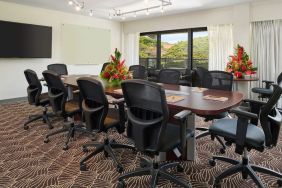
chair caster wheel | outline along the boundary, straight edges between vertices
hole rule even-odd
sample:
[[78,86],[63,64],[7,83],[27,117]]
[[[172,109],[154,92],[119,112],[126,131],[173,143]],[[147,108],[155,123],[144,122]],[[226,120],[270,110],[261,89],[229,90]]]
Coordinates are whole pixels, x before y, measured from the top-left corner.
[[64,152],[65,151],[69,149],[68,145],[64,145],[63,148]]
[[118,165],[117,168],[117,172],[122,173],[124,171],[123,167]]
[[178,165],[177,166],[177,172],[183,172],[184,170],[184,169],[180,164]]
[[89,151],[87,147],[83,146],[82,149],[83,152],[86,153]]
[[118,186],[116,187],[121,188],[125,188],[126,186],[125,182],[126,181],[122,180],[118,182]]
[[82,163],[84,164],[80,164],[80,171],[86,171],[87,169],[87,168],[86,164]]
[[215,166],[216,165],[216,161],[212,159],[210,160],[209,161],[209,165],[211,166]]
[[105,150],[104,152],[104,156],[107,158],[108,158],[108,154]]
[[225,154],[225,149],[223,148],[221,148],[220,151],[221,154]]
[[280,187],[282,187],[282,179],[278,179],[280,180],[277,180],[278,187],[282,188]]
[[28,130],[29,128],[29,126],[24,126],[24,130]]
[[49,138],[45,138],[44,141],[44,143],[48,143],[49,142]]
[[116,143],[116,140],[114,139],[113,138],[112,143]]

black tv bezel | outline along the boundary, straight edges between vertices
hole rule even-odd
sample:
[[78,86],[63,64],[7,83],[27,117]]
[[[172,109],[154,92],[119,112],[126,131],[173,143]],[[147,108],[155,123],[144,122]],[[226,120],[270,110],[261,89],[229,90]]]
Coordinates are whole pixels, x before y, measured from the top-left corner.
[[50,54],[49,52],[48,56],[35,56],[37,55],[31,56],[19,56],[21,55],[15,56],[1,56],[0,54],[0,59],[51,59],[53,54],[52,51],[53,53],[53,28],[52,26],[42,25],[32,24],[28,23],[16,22],[12,21],[0,20],[0,24],[1,22],[4,23],[10,23],[15,24],[26,25],[36,27],[41,27],[45,28],[50,29],[50,39],[51,43],[50,48]]

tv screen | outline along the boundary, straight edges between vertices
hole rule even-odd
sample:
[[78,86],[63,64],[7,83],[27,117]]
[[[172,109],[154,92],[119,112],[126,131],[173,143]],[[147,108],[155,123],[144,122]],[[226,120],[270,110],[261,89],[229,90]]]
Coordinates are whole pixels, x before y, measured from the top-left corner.
[[27,24],[17,23],[4,21],[0,21],[0,58],[51,58],[52,54],[52,27],[43,26]]

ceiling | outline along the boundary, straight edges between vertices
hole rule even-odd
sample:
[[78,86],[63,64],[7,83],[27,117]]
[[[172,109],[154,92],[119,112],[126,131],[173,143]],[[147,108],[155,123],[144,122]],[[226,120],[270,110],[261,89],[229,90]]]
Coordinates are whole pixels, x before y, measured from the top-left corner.
[[[85,15],[89,15],[89,11],[93,9],[93,16],[101,18],[109,19],[109,15],[114,13],[114,9],[122,11],[120,12],[134,11],[138,9],[146,9],[147,7],[156,6],[161,4],[160,0],[75,0],[78,2],[85,2],[85,7],[80,11],[76,11],[73,6],[68,5],[68,0],[1,0],[3,1],[10,2],[44,8]],[[138,12],[136,13],[136,17],[134,17],[135,13],[129,14],[125,16],[121,20],[121,17],[114,17],[112,18],[118,21],[125,21],[142,19],[150,17],[154,17],[179,13],[220,7],[227,6],[235,5],[236,4],[252,2],[261,0],[170,0],[172,4],[171,6],[164,7],[164,13],[161,13],[161,9],[159,8],[150,11],[150,15],[146,15],[146,11]]]

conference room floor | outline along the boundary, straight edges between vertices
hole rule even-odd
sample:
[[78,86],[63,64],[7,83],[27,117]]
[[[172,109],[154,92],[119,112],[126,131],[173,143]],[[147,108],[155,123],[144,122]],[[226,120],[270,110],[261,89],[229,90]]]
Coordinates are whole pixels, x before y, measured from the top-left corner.
[[[23,128],[23,124],[27,119],[29,114],[41,113],[41,107],[37,108],[29,105],[26,101],[21,101],[12,103],[0,105],[0,140],[1,144],[0,153],[0,187],[93,187],[97,188],[101,187],[117,187],[116,183],[119,176],[111,159],[106,159],[102,153],[98,155],[87,163],[89,168],[86,172],[79,171],[79,161],[83,155],[81,145],[90,139],[86,136],[77,134],[76,141],[70,143],[70,149],[67,151],[62,150],[64,138],[63,134],[52,137],[49,143],[45,144],[43,142],[44,137],[49,130],[45,124],[41,121],[37,121],[31,124],[30,129],[26,131]],[[215,167],[209,166],[208,161],[213,154],[219,154],[219,143],[210,141],[208,137],[197,140],[197,157],[195,161],[188,161],[182,162],[185,169],[184,173],[171,172],[182,178],[192,183],[192,186],[198,188],[211,187],[214,177],[229,166],[225,163],[219,161]],[[282,138],[280,138],[278,145],[279,146],[263,153],[251,151],[251,161],[256,164],[268,167],[278,171],[282,172]],[[138,167],[139,161],[135,154],[127,150],[115,150],[119,159],[124,166],[126,171],[130,171]],[[255,187],[254,183],[250,179],[246,180],[241,179],[241,174],[236,174],[223,181],[222,186],[227,188],[244,187]],[[151,179],[147,176],[142,177],[138,177],[127,180],[127,187],[148,187]],[[265,175],[259,174],[266,187],[277,187],[275,178]],[[110,136],[120,142],[128,142],[126,138],[114,132],[110,132]],[[229,147],[225,155],[235,159],[240,156],[234,153],[234,147]],[[160,179],[159,187],[177,187],[167,181]],[[62,126],[62,120],[58,119],[54,119],[53,124],[56,130]],[[209,125],[197,116],[196,121],[196,125]],[[101,140],[104,139],[100,134],[96,139]]]

